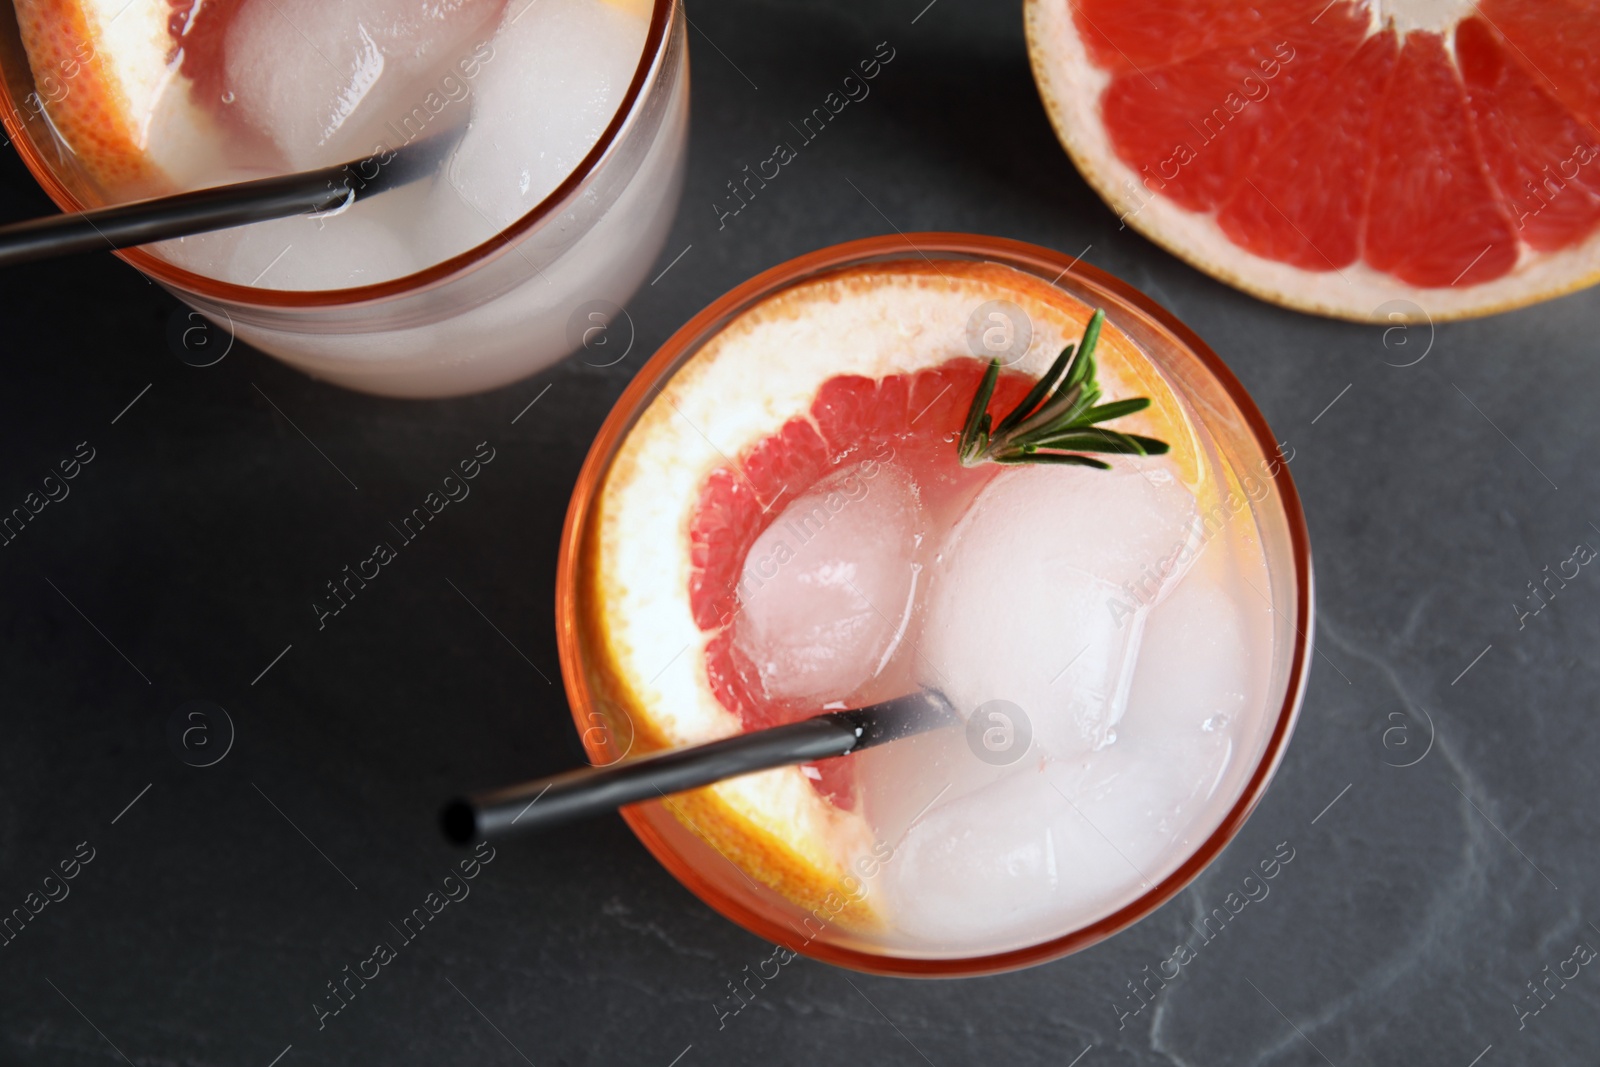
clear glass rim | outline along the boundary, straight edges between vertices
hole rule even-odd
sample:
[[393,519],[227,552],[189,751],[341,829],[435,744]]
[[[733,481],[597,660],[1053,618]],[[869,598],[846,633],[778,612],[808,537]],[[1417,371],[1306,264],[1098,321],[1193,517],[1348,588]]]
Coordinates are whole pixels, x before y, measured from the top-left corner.
[[[267,308],[334,308],[387,300],[432,288],[463,274],[521,239],[579,195],[616,145],[659,72],[672,39],[679,10],[677,0],[652,0],[651,18],[640,60],[621,103],[591,150],[545,199],[493,236],[459,254],[411,274],[369,285],[328,290],[278,290],[225,282],[180,268],[140,247],[118,250],[113,253],[151,278],[196,297],[237,305]],[[1,118],[14,146],[38,184],[63,212],[81,212],[87,207],[54,173],[35,144],[30,131],[17,117],[25,110],[12,105]],[[13,84],[0,59],[0,76],[7,86]]]
[[[1232,372],[1198,336],[1143,294],[1103,271],[1056,251],[1010,239],[956,233],[926,232],[858,239],[803,255],[761,273],[718,298],[676,331],[635,376],[612,409],[591,446],[574,489],[562,533],[557,568],[556,619],[561,670],[572,714],[592,760],[607,762],[603,741],[591,741],[584,727],[597,702],[583,666],[582,575],[577,564],[589,534],[594,503],[612,461],[636,419],[682,362],[735,316],[766,297],[816,275],[871,260],[943,254],[980,258],[1058,280],[1069,274],[1175,337],[1221,386],[1266,456],[1277,455],[1278,444],[1261,413]],[[797,953],[865,973],[909,977],[966,977],[1016,970],[1074,953],[1119,932],[1155,911],[1189,884],[1239,832],[1265,792],[1283,756],[1303,700],[1312,648],[1313,584],[1308,533],[1298,493],[1285,463],[1273,479],[1291,545],[1296,601],[1295,636],[1285,694],[1263,752],[1237,798],[1218,825],[1174,871],[1125,906],[1089,925],[1036,944],[989,955],[949,958],[898,957],[813,940]],[[794,933],[726,893],[700,875],[639,811],[625,808],[620,813],[638,838],[668,871],[714,910],[772,944],[791,945]]]

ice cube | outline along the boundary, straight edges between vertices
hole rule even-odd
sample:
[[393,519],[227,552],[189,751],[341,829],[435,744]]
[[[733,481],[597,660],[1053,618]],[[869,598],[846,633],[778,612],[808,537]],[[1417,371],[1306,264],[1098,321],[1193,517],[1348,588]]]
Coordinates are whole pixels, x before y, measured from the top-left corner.
[[511,0],[503,23],[492,42],[495,58],[485,63],[476,88],[471,124],[446,169],[447,178],[468,202],[500,228],[511,223],[544,200],[589,152],[619,107],[640,60],[648,22],[636,14],[600,0]]
[[[1107,914],[1170,873],[1198,840],[1213,829],[1222,808],[1207,801],[1233,793],[1227,783],[1248,765],[1236,751],[1240,738],[1256,733],[1258,673],[1265,666],[1251,653],[1246,614],[1253,602],[1230,595],[1228,566],[1193,568],[1145,609],[1124,711],[1107,743],[1057,760],[1036,754],[1020,762],[998,783],[976,786],[954,757],[893,751],[896,745],[862,755],[887,782],[866,781],[867,810],[876,831],[897,844],[886,869],[901,935],[993,949],[1061,932]],[[922,804],[948,783],[951,787],[905,830],[908,799],[873,799],[895,791]],[[957,730],[913,739],[953,749],[963,735]],[[1102,518],[1121,511],[1096,508]]]
[[421,268],[414,254],[402,243],[391,226],[356,213],[359,205],[344,214],[321,218],[300,216],[260,223],[238,229],[220,277],[238,284],[289,290],[313,290],[352,287],[387,280]]
[[450,184],[446,174],[441,172],[428,186],[427,200],[411,222],[414,248],[422,262],[429,264],[441,262],[493,238],[500,228],[464,199],[456,187]]
[[880,671],[901,641],[908,623],[920,569],[915,557],[922,535],[922,514],[914,486],[905,474],[891,467],[853,465],[823,480],[787,506],[749,550],[737,592],[739,608],[733,622],[735,647],[755,665],[767,697],[825,703],[853,694]]
[[991,700],[1009,700],[1028,717],[1035,743],[1044,754],[1070,758],[1111,743],[1124,708],[1146,616],[1191,561],[1196,507],[1192,493],[1165,469],[1143,470],[1124,465],[1107,472],[1075,467],[1019,467],[1001,474],[979,495],[951,535],[930,575],[928,617],[921,644],[926,684],[941,688],[964,716]]
[[399,221],[417,217],[431,201],[427,181],[420,181],[318,216],[295,216],[179,238],[152,246],[157,253],[180,267],[227,282],[282,290],[317,290],[360,286],[390,280],[418,270],[434,260],[425,257],[433,250],[419,244]]
[[225,93],[240,120],[272,141],[292,169],[304,169],[368,155],[380,144],[393,149],[441,122],[445,111],[455,108],[464,122],[471,83],[492,54],[489,37],[506,0],[429,0],[425,4],[398,0],[342,0],[334,5],[313,0],[259,0],[244,6],[229,29],[226,45]]
[[198,274],[227,281],[235,280],[230,274],[234,254],[243,228],[232,228],[178,238],[145,246],[151,251],[179,267]]
[[919,816],[939,804],[946,803],[998,781],[1013,771],[1012,766],[985,761],[974,753],[962,728],[938,729],[865,750],[850,757],[856,765],[864,799],[864,811],[877,837],[890,843],[898,840]]
[[1256,668],[1242,615],[1251,603],[1238,601],[1211,576],[1197,571],[1186,578],[1150,614],[1116,746],[1129,758],[1126,787],[1147,799],[1152,815],[1175,832],[1187,825],[1189,812],[1213,794],[1228,770],[1236,739],[1254,735],[1259,701],[1253,700]]
[[910,939],[958,947],[977,946],[996,951],[1009,940],[1030,942],[1103,914],[1140,889],[1145,879],[1130,859],[1079,810],[1059,781],[1061,770],[1047,763],[1024,762],[1001,781],[951,801],[938,804],[908,830],[883,868],[899,934]]

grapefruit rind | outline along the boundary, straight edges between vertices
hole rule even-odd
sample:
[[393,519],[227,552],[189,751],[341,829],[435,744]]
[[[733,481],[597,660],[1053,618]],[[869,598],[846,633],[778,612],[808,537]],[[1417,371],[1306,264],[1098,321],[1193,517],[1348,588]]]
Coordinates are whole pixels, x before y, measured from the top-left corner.
[[[1600,230],[1569,248],[1534,254],[1524,246],[1512,271],[1488,282],[1461,287],[1418,288],[1360,262],[1329,271],[1312,271],[1260,256],[1236,245],[1211,215],[1190,211],[1142,186],[1139,174],[1117,156],[1101,117],[1100,103],[1111,75],[1093,64],[1073,19],[1070,0],[1025,0],[1025,25],[1028,50],[1036,84],[1058,138],[1084,179],[1125,223],[1196,268],[1264,300],[1308,312],[1355,321],[1393,323],[1466,319],[1514,309],[1581,289],[1600,281]],[[1416,311],[1396,306],[1397,301],[1415,305]]]
[[[902,261],[845,269],[796,285],[746,311],[709,341],[663,385],[619,448],[599,493],[588,571],[589,632],[598,652],[599,689],[624,710],[633,725],[635,752],[702,743],[740,732],[740,720],[717,700],[706,671],[706,647],[718,631],[701,631],[690,608],[691,522],[705,479],[794,418],[806,418],[822,383],[835,376],[908,374],[971,354],[967,346],[968,318],[988,300],[1007,300],[1024,309],[1035,340],[1014,369],[1038,377],[1064,345],[1077,340],[1093,309],[1036,277],[993,263]],[[676,818],[757,881],[806,911],[825,908],[841,926],[860,932],[882,927],[884,920],[873,886],[851,875],[876,842],[864,817],[828,804],[799,768],[789,767],[743,777],[670,799],[668,806]],[[1213,495],[1189,420],[1172,388],[1112,322],[1107,324],[1097,351],[1106,397],[1145,395],[1154,403],[1118,426],[1169,440],[1176,473],[1202,498]]]
[[19,32],[46,119],[100,193],[120,199],[171,192],[189,173],[212,164],[218,145],[214,119],[192,100],[187,80],[180,74],[169,25],[173,7],[165,0],[15,0]]

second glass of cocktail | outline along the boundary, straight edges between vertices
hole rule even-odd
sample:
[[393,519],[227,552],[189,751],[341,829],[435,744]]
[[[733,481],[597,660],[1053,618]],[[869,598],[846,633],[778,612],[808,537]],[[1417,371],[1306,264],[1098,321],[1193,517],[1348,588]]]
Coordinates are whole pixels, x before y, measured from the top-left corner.
[[321,379],[379,394],[424,397],[466,393],[506,384],[549,365],[612,322],[662,247],[681,188],[688,92],[684,19],[678,0],[450,0],[422,5],[372,0],[326,5],[310,0],[15,0],[16,21],[0,28],[0,64],[11,94],[4,122],[25,163],[60,207],[71,210],[370,158],[374,167],[425,144],[437,163],[420,180],[328,213],[257,223],[118,253],[136,267],[245,340]]

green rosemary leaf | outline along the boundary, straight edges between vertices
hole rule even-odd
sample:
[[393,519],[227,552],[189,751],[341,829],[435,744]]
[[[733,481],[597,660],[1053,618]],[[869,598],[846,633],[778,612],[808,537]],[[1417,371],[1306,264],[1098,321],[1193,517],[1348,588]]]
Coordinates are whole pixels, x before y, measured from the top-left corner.
[[1138,442],[1144,447],[1146,455],[1153,456],[1167,454],[1170,449],[1169,444],[1162,440],[1134,434],[1126,435]]
[[1151,403],[1149,398],[1141,397],[1116,401],[1094,407],[1086,411],[1079,421],[1086,425],[1112,420],[1147,409]]
[[1065,347],[1044,376],[1037,381],[1017,407],[996,426],[994,432],[995,436],[1002,435],[1033,413],[1046,398],[1054,385],[1071,361],[1078,346],[1070,344]]
[[1081,453],[1090,452],[1143,456],[1162,455],[1170,450],[1165,442],[1145,436],[1124,433],[1099,425],[1149,408],[1149,398],[1129,398],[1102,404],[1094,354],[1104,321],[1104,311],[1096,309],[1076,346],[1068,345],[1018,405],[995,424],[988,410],[999,377],[1000,361],[991,360],[970,407],[957,445],[959,459],[965,467],[988,461],[1010,465],[1037,463],[1111,469],[1109,464]]
[[1070,404],[1047,421],[1025,423],[1026,435],[1030,439],[1048,435],[1053,435],[1091,425],[1083,416],[1092,409],[1101,394],[1097,386],[1089,382],[1089,387],[1079,386],[1072,397]]
[[1000,364],[998,359],[992,359],[979,386],[968,413],[960,439],[960,453],[964,463],[970,462],[969,457],[975,458],[978,450],[977,440],[981,425],[998,379]]
[[1133,455],[1144,455],[1149,452],[1145,445],[1131,436],[1114,431],[1097,428],[1086,428],[1030,442],[1029,448],[1048,448]]
[[1007,441],[1017,440],[1038,432],[1043,428],[1065,421],[1070,422],[1072,412],[1082,406],[1083,387],[1081,384],[1063,392],[1059,392],[1036,411],[1010,430],[1006,436]]
[[1091,358],[1087,361],[1088,369],[1084,379],[1080,384],[1083,391],[1082,398],[1078,404],[1074,406],[1074,414],[1080,416],[1085,411],[1096,404],[1101,394],[1097,382],[1097,362]]
[[1056,453],[1036,452],[1023,456],[1017,456],[1006,458],[992,457],[994,462],[1006,465],[1037,464],[1068,465],[1084,466],[1102,470],[1109,470],[1111,465],[1087,456],[1070,453]]
[[1097,406],[1102,394],[1097,383],[1092,380],[1086,384],[1085,391],[1073,408],[1073,421],[1079,425],[1089,425],[1093,422],[1086,416]]
[[1087,324],[1083,337],[1079,345],[1079,356],[1065,385],[1069,388],[1080,383],[1093,380],[1096,366],[1093,358],[1105,317],[1103,310],[1097,309]]

